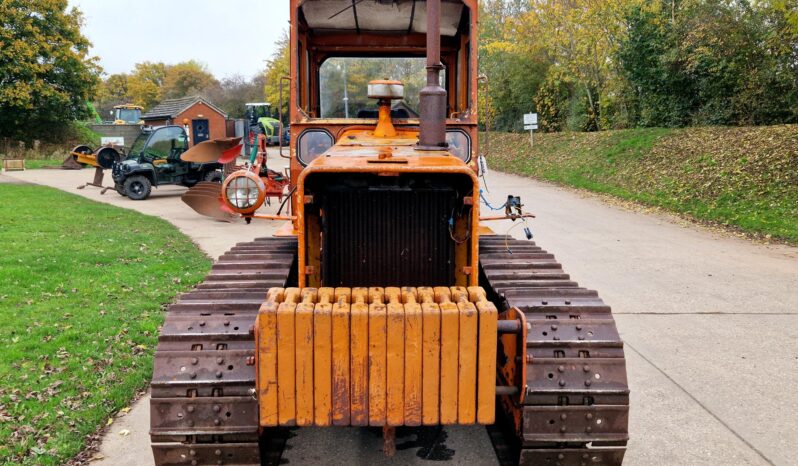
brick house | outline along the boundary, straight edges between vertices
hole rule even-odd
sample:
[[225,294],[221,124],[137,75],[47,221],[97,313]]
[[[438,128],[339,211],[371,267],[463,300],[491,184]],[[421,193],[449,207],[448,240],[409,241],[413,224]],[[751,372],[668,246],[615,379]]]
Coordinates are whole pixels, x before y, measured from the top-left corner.
[[154,126],[171,125],[187,125],[192,145],[209,139],[226,137],[228,132],[227,115],[220,109],[201,97],[195,96],[176,99],[168,99],[163,101],[144,114],[142,118],[146,125]]

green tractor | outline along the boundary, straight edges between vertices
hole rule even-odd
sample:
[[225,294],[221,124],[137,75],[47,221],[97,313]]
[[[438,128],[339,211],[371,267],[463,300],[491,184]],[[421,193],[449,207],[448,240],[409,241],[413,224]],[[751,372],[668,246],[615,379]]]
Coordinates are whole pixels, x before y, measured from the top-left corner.
[[116,191],[121,195],[126,196],[133,200],[143,200],[149,197],[153,186],[172,185],[176,184],[191,187],[202,181],[219,182],[223,180],[223,165],[217,162],[201,163],[188,162],[181,159],[181,155],[188,150],[188,138],[183,126],[172,125],[155,128],[146,128],[133,144],[126,159],[113,164],[112,173]]
[[282,124],[279,120],[272,117],[271,103],[246,103],[246,116],[249,122],[250,128],[249,141],[257,140],[257,134],[264,134],[268,144],[279,144],[279,138],[283,132]]

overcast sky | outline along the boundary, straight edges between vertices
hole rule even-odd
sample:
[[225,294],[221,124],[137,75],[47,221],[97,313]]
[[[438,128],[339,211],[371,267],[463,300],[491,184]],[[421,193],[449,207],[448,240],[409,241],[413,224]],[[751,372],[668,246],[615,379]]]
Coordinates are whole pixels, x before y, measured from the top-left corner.
[[288,27],[289,13],[288,1],[284,0],[69,0],[70,6],[77,6],[84,14],[86,23],[82,31],[93,44],[92,54],[98,56],[106,73],[111,74],[131,71],[135,63],[146,61],[172,63],[194,59],[207,65],[210,71],[218,78],[239,74],[249,78],[265,68],[265,60],[269,58],[275,49],[274,43]]

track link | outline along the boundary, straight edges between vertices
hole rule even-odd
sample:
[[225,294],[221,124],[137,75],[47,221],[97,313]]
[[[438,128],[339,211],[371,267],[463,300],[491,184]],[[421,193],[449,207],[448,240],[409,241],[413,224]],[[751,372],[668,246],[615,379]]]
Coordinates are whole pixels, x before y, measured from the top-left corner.
[[[150,405],[151,437],[154,458],[157,465],[192,465],[219,464],[260,465],[262,460],[270,464],[269,449],[259,445],[258,405],[255,395],[254,338],[252,331],[256,316],[269,288],[288,286],[295,266],[297,242],[295,238],[262,238],[251,242],[238,244],[218,259],[204,281],[169,307],[156,350],[153,377],[151,384],[152,396]],[[265,438],[266,443],[273,444],[275,439]],[[272,449],[278,452],[282,449],[280,445]]]
[[505,461],[516,464],[583,465],[618,465],[622,463],[628,436],[628,411],[629,397],[623,348],[610,309],[594,291],[579,287],[562,269],[553,256],[531,242],[516,240],[506,236],[483,236],[480,240],[481,285],[487,290],[501,312],[515,307],[524,313],[527,323],[526,358],[526,389],[523,406],[507,395],[502,397],[500,415],[504,418],[503,426],[492,429],[491,435],[499,455]]

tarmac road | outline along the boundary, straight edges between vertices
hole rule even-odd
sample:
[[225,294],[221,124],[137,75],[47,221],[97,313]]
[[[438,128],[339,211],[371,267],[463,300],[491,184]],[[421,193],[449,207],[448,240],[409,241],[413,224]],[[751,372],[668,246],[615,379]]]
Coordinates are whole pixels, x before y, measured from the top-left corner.
[[[759,244],[691,225],[666,215],[634,211],[606,203],[597,197],[526,179],[494,172],[488,176],[489,198],[499,203],[510,193],[521,196],[528,210],[538,215],[530,223],[537,243],[554,254],[580,285],[599,290],[603,299],[612,306],[625,344],[631,397],[630,442],[625,464],[636,465],[668,464],[673,465],[763,464],[798,465],[798,341],[798,248]],[[431,461],[459,464],[491,464],[495,462],[488,438],[481,427],[419,431],[398,439],[400,450],[391,462],[381,457],[381,437],[368,429],[297,429],[284,454],[288,464],[419,464]],[[7,175],[166,218],[176,225],[213,258],[237,242],[269,234],[280,225],[270,221],[251,225],[219,223],[203,219],[179,202],[180,188],[159,189],[150,201],[132,202],[111,192],[101,197],[95,187],[77,191],[74,186],[91,178],[90,171],[35,170]],[[112,424],[100,448],[104,459],[94,464],[123,465],[151,465],[148,435],[149,410],[146,396]],[[511,222],[495,222],[492,226],[497,233],[505,233]],[[520,227],[513,229],[513,236],[521,237]]]

